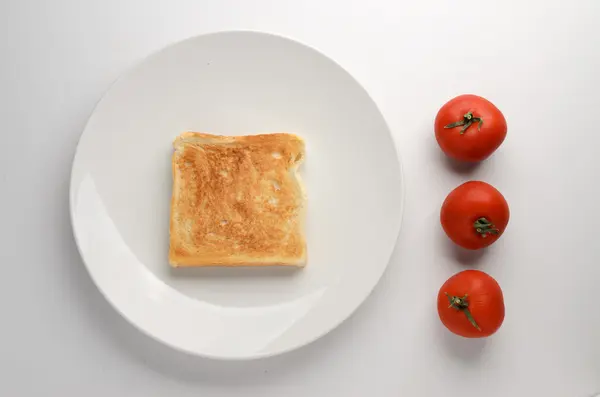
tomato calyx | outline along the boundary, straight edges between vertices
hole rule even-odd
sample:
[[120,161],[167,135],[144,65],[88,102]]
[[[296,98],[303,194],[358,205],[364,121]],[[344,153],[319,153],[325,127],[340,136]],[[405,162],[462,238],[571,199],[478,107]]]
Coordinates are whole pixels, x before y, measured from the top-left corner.
[[465,133],[468,128],[475,122],[479,123],[478,124],[478,132],[483,124],[483,118],[479,117],[475,117],[471,111],[470,111],[463,115],[463,119],[459,121],[444,126],[445,129],[449,129],[454,128],[459,126],[463,126],[460,132],[461,135]]
[[469,321],[477,330],[481,331],[480,327],[479,327],[468,308],[469,307],[468,298],[468,294],[466,294],[462,297],[454,296],[450,296],[446,291],[445,294],[449,301],[449,307],[463,312],[466,316]]
[[498,235],[500,231],[499,229],[485,217],[481,217],[474,222],[473,225],[477,233],[481,235],[481,237],[485,238],[491,234]]

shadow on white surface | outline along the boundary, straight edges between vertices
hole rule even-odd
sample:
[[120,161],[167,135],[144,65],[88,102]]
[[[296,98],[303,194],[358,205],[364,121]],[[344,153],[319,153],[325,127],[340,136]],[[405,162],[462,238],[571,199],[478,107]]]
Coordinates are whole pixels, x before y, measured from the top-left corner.
[[441,158],[443,165],[450,171],[462,175],[469,175],[475,173],[481,166],[481,162],[475,162],[477,163],[469,162],[461,162],[448,157],[440,150],[436,147],[435,149],[439,151],[439,155]]
[[[482,167],[483,162],[464,162],[458,161],[449,157],[442,151],[437,143],[435,138],[429,140],[430,144],[428,145],[429,155],[431,159],[438,159],[438,162],[449,172],[463,176],[468,176],[477,173]],[[426,130],[423,134],[430,134],[430,130]]]
[[443,347],[448,356],[461,361],[463,365],[473,366],[477,366],[481,365],[486,345],[488,342],[489,338],[470,339],[461,337],[452,333],[440,324],[441,325],[437,327],[439,335],[438,339]]
[[485,257],[489,251],[489,249],[472,250],[465,249],[457,245],[448,237],[440,226],[439,231],[436,236],[440,241],[436,244],[439,248],[443,256],[450,258],[457,262],[464,267],[464,270],[481,265],[485,261]]
[[486,254],[488,251],[487,249],[471,250],[466,249],[459,246],[453,243],[447,236],[443,235],[445,239],[445,250],[448,252],[449,256],[453,257],[457,262],[465,266],[465,270],[468,267],[476,267],[482,263],[485,259]]

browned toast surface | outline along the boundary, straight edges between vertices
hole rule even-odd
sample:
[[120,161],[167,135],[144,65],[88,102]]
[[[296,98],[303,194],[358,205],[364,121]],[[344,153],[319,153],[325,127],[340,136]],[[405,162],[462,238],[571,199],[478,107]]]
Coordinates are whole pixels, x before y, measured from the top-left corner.
[[304,266],[306,259],[306,246],[304,232],[305,193],[296,171],[304,158],[304,141],[295,135],[282,133],[235,137],[186,132],[174,140],[175,151],[172,158],[173,184],[171,207],[169,263],[173,266],[243,266],[285,265]]

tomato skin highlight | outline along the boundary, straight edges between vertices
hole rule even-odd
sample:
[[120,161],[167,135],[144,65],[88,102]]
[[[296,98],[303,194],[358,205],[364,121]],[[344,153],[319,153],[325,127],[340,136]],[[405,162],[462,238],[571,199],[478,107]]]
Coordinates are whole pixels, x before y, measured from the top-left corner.
[[[472,250],[480,249],[491,245],[501,237],[509,223],[510,213],[508,204],[502,194],[491,185],[480,181],[470,181],[459,186],[449,193],[442,205],[440,213],[440,221],[444,231],[453,242],[464,248]],[[496,232],[480,234],[474,224],[483,218],[491,223]]]
[[[490,156],[502,143],[506,137],[507,131],[507,125],[505,117],[497,107],[485,98],[468,94],[453,98],[441,107],[435,119],[434,128],[437,142],[444,153],[455,160],[469,162],[479,162]],[[452,128],[444,128],[461,120],[470,112],[474,117],[483,119],[481,125],[475,122],[462,133],[463,125]]]
[[[477,270],[466,270],[456,274],[448,279],[439,290],[437,303],[439,318],[446,328],[457,335],[469,338],[480,338],[492,335],[501,327],[505,317],[505,308],[502,290],[496,280],[484,272]],[[476,328],[469,320],[466,314],[462,311],[449,306],[449,301],[448,296],[467,296],[468,308],[472,317],[480,329]]]

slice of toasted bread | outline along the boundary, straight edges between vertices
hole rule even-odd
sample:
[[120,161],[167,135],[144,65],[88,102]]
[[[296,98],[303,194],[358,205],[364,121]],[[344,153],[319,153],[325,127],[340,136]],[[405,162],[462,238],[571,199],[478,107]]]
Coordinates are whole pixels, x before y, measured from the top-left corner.
[[258,266],[279,265],[304,266],[306,261],[306,246],[304,232],[305,193],[296,171],[304,158],[304,141],[295,135],[282,133],[233,137],[187,132],[177,137],[174,142],[175,151],[172,158],[173,184],[171,207],[169,263],[173,266]]

